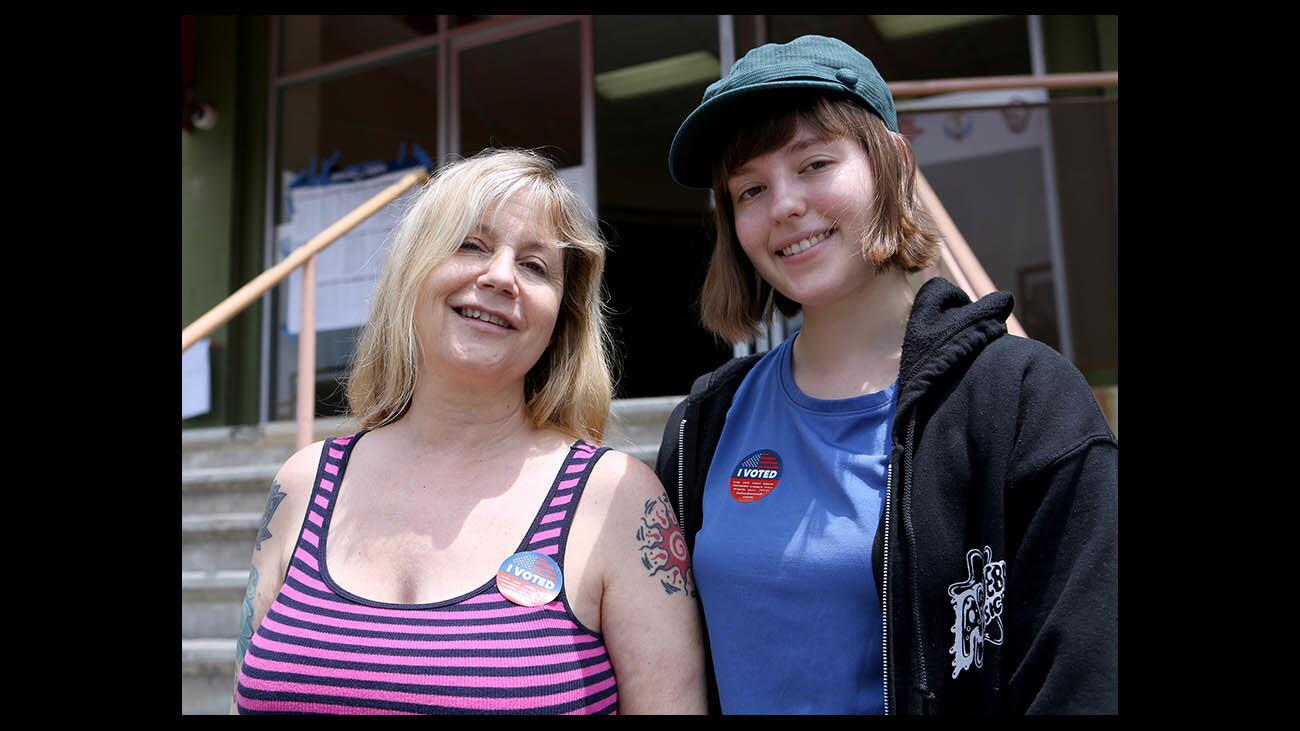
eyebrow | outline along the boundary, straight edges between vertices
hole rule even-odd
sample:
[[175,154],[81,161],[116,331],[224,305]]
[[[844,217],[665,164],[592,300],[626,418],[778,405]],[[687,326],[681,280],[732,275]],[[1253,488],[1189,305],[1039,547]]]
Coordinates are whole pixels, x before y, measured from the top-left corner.
[[[829,142],[811,133],[806,133],[804,136],[792,142],[781,149],[782,152],[789,153],[797,153],[815,144]],[[728,182],[732,178],[736,177],[748,171],[749,167],[749,162],[736,168],[732,171],[728,177]]]

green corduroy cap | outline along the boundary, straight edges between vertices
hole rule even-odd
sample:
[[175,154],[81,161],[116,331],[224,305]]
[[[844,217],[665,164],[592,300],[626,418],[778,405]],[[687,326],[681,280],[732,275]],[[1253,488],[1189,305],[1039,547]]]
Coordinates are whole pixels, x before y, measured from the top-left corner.
[[676,182],[688,188],[710,188],[713,164],[728,136],[744,122],[772,109],[774,98],[785,90],[821,90],[844,93],[876,113],[891,131],[898,132],[897,116],[893,99],[888,87],[870,60],[851,46],[837,39],[818,35],[805,35],[784,44],[766,44],[750,51],[735,63],[728,74],[708,87],[699,106],[681,124],[670,147],[669,172]]

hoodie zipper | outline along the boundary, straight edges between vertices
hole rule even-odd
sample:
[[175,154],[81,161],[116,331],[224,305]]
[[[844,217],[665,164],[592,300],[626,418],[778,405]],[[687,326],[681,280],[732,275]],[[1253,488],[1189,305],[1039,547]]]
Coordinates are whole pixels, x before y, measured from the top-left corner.
[[[919,667],[920,689],[924,695],[923,704],[928,702],[930,697],[926,667],[925,644],[922,640],[922,631],[923,627],[920,612],[920,602],[915,575],[909,583],[912,595],[913,642],[919,653],[917,663]],[[917,561],[916,557],[915,532],[912,526],[911,513],[911,504],[912,490],[905,484],[903,490],[903,504],[904,534],[908,542],[909,562],[914,572]],[[912,475],[911,465],[914,447],[915,413],[914,409],[909,419],[904,454],[904,482],[910,482]]]
[[882,577],[882,623],[883,689],[884,715],[890,715],[889,635],[888,630],[889,615],[888,604],[889,559],[892,485],[892,458],[887,464],[887,474],[884,529],[885,533],[882,545],[884,549]]
[[679,425],[678,444],[678,498],[679,527],[683,532],[684,535],[687,530],[684,517],[684,432],[686,425],[686,420],[684,417]]

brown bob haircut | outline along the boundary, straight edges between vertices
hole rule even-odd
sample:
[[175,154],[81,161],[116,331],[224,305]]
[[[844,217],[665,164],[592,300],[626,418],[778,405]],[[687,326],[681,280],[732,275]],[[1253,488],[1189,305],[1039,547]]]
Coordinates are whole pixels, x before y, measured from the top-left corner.
[[706,328],[730,342],[740,342],[759,335],[758,323],[770,317],[772,305],[788,317],[800,312],[801,305],[777,291],[761,278],[740,246],[734,224],[734,211],[727,185],[730,173],[751,159],[777,149],[792,139],[801,120],[824,139],[855,138],[862,146],[874,171],[875,195],[872,209],[861,213],[866,218],[861,246],[863,258],[874,266],[878,274],[896,266],[906,272],[916,272],[933,263],[939,252],[939,237],[934,222],[918,203],[914,191],[916,168],[914,155],[905,136],[890,131],[876,114],[844,97],[834,97],[818,92],[800,92],[778,106],[776,110],[738,129],[713,166],[714,215],[717,238],[701,294],[702,321]]

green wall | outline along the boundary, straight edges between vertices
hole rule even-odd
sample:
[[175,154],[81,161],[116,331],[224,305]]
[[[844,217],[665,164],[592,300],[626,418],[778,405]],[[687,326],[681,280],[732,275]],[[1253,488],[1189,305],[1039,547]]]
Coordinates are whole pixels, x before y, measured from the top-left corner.
[[[262,271],[265,128],[269,23],[265,17],[198,16],[195,23],[197,56],[195,97],[216,107],[220,116],[215,129],[181,132],[181,325],[182,329]],[[260,359],[260,304],[255,304],[212,334],[212,411],[182,422],[184,428],[258,423],[258,387]]]

